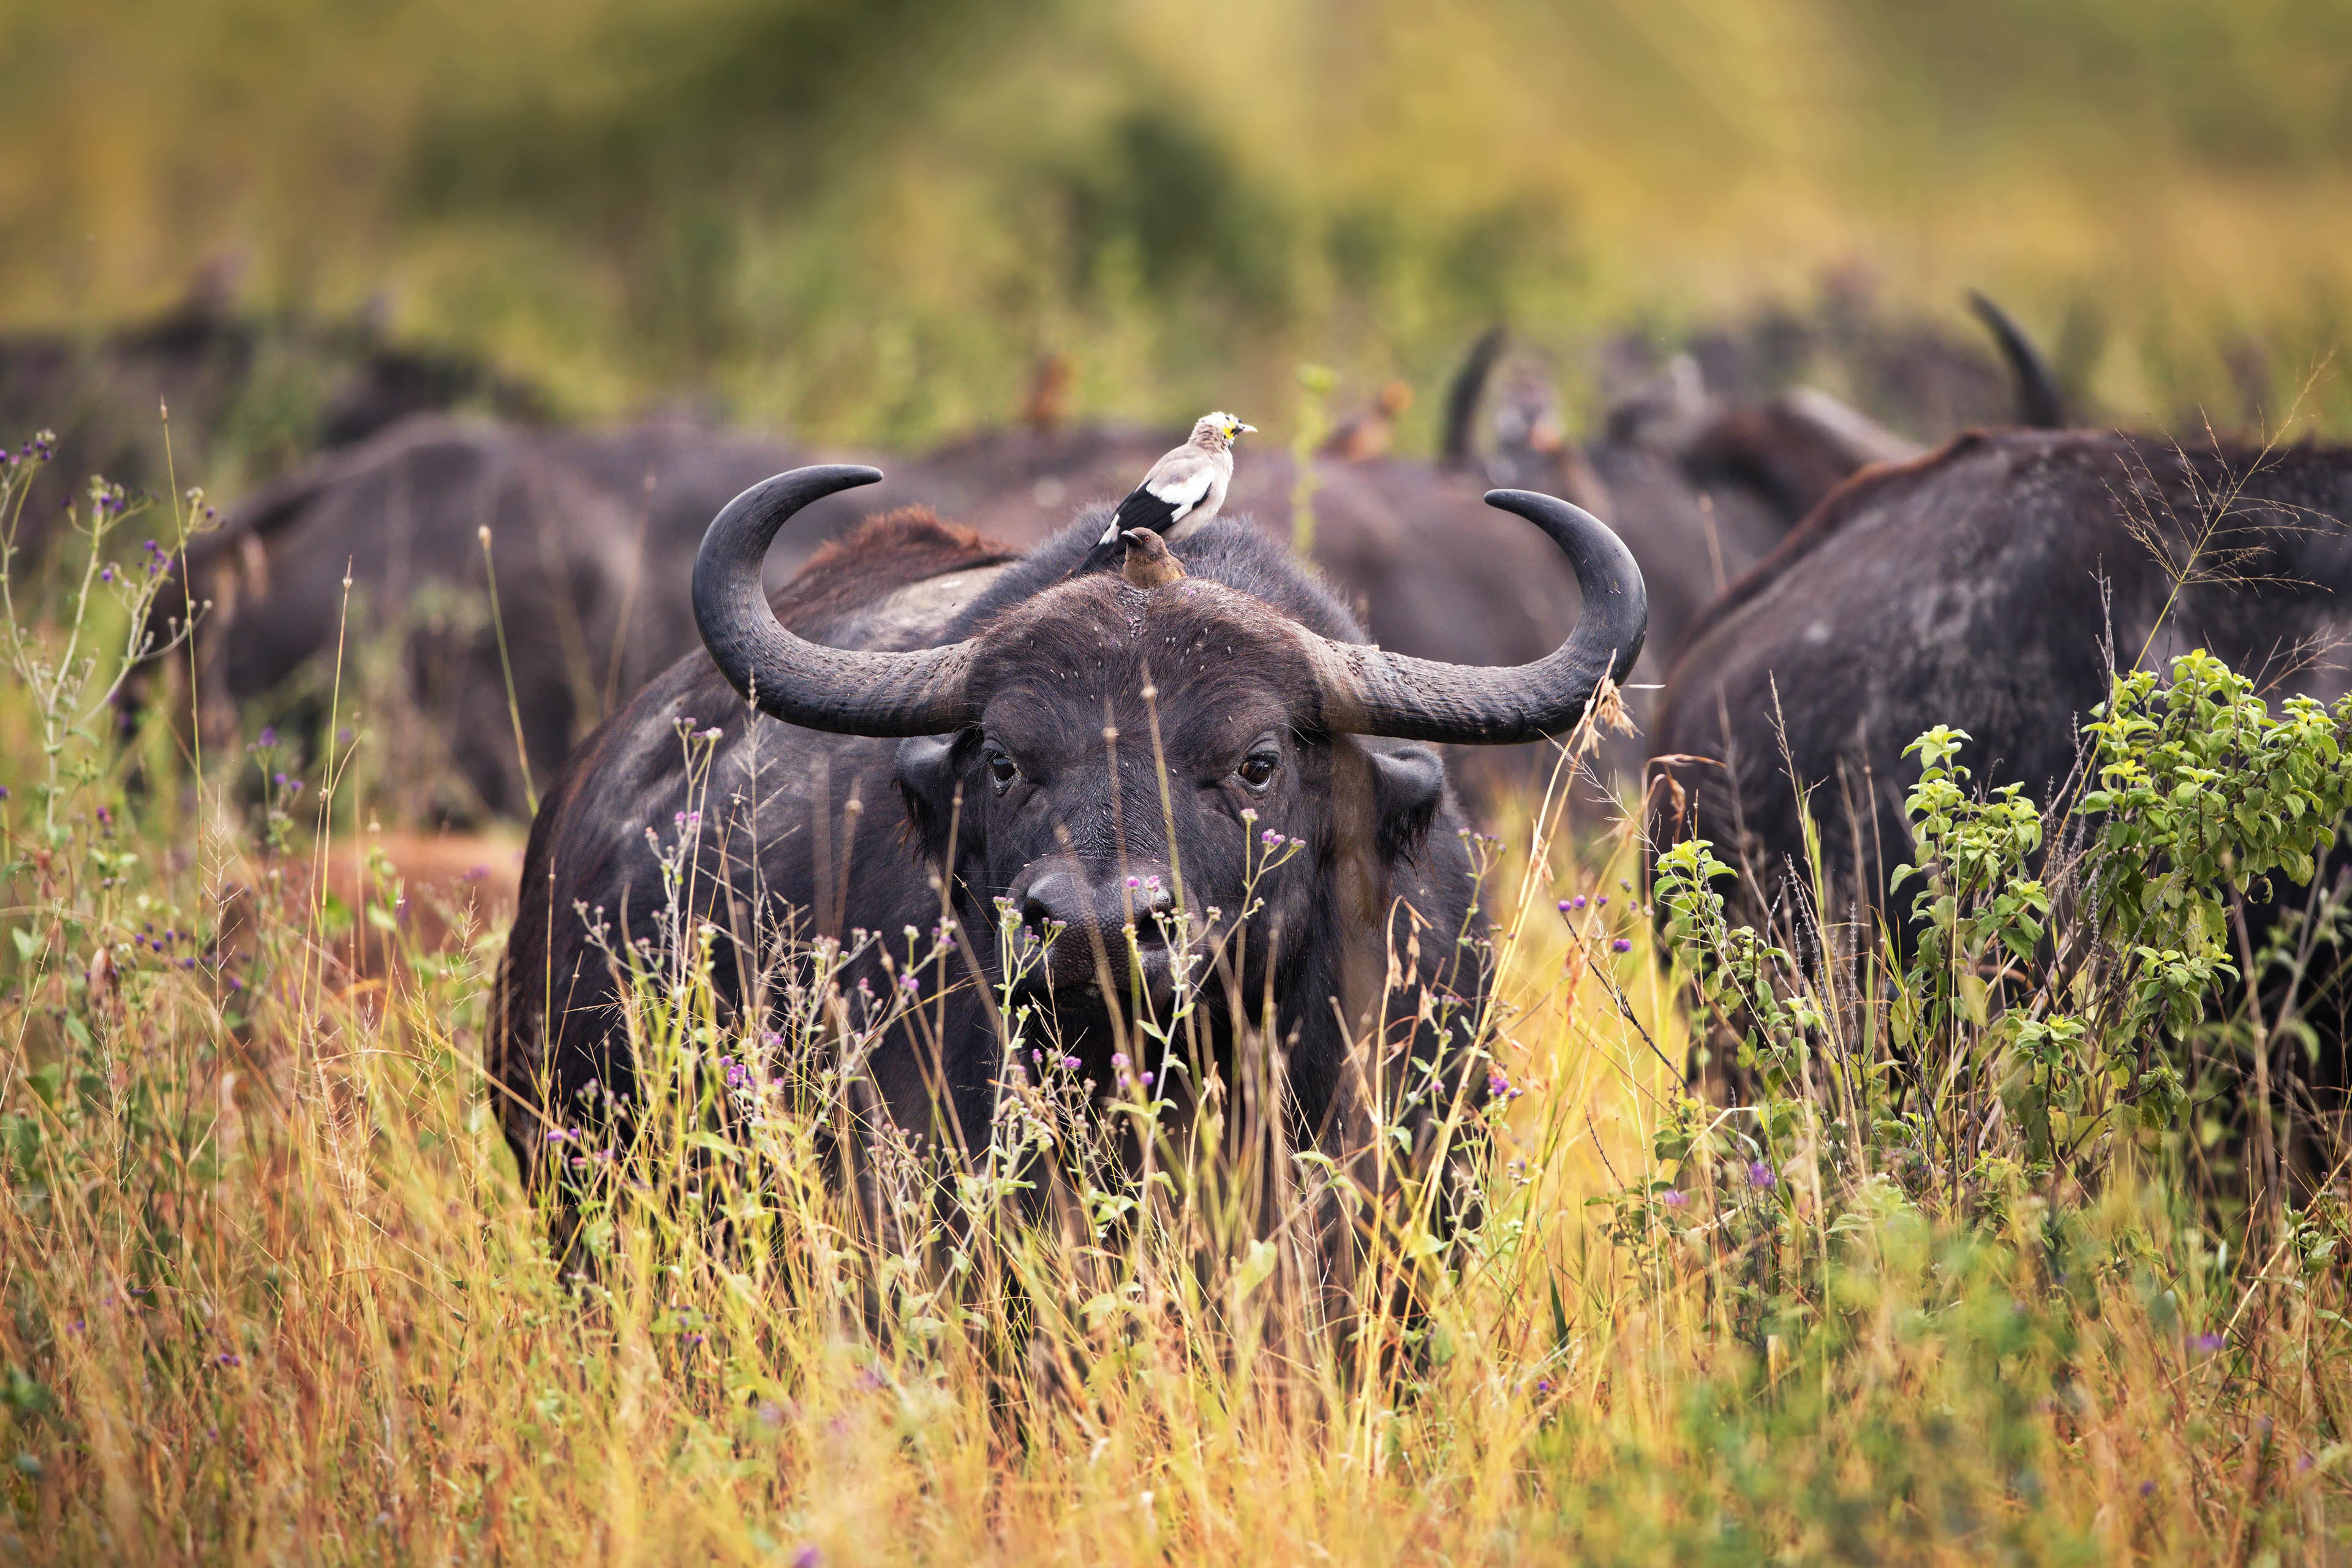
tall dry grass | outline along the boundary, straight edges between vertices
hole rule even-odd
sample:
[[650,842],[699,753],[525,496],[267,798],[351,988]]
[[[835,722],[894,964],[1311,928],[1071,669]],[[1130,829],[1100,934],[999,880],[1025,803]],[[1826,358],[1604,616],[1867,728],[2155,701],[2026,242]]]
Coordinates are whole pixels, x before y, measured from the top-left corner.
[[[2317,1208],[2306,1251],[2248,1256],[2151,1163],[2121,1159],[2097,1186],[2019,1182],[1969,1208],[1936,1205],[1880,1174],[1841,1180],[1822,1159],[1658,1158],[1659,1133],[1705,1112],[1682,1097],[1685,1025],[1654,956],[1631,837],[1531,797],[1514,808],[1497,852],[1498,1077],[1483,1221],[1447,1251],[1397,1227],[1369,1258],[1361,1316],[1332,1321],[1303,1246],[1319,1173],[1301,1167],[1270,1227],[1241,1223],[1209,1160],[1161,1189],[1121,1190],[1103,1121],[1142,1113],[1132,1085],[1107,1112],[1040,1071],[1015,1099],[1084,1204],[1023,1224],[983,1167],[936,1190],[913,1155],[881,1163],[897,1229],[842,1201],[812,1125],[756,1079],[719,1114],[712,1090],[761,1044],[721,1021],[690,968],[650,979],[638,1018],[648,1100],[632,1145],[571,1144],[590,1245],[560,1258],[507,1153],[479,1058],[497,921],[412,942],[396,867],[350,900],[304,867],[369,833],[349,749],[253,798],[282,757],[212,759],[185,795],[168,785],[158,723],[126,750],[106,731],[110,656],[85,666],[68,648],[119,647],[142,589],[108,598],[105,510],[79,584],[18,605],[0,721],[13,775],[0,821],[10,891],[0,1009],[1,1543],[24,1561],[1196,1562],[2330,1561],[2347,1527],[2344,1278]],[[405,952],[372,976],[342,963],[355,924]],[[1387,1284],[1411,1278],[1421,1308],[1400,1316]]]

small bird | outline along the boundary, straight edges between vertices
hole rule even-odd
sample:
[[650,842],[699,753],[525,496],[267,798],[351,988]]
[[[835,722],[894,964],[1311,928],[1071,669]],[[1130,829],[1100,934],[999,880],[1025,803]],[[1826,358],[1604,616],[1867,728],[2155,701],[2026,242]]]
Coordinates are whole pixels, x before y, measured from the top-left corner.
[[1129,584],[1147,590],[1181,581],[1189,574],[1169,550],[1162,535],[1149,529],[1132,529],[1120,535],[1126,549],[1120,573]]
[[1391,380],[1381,387],[1373,407],[1345,421],[1330,432],[1318,448],[1316,455],[1346,462],[1368,461],[1386,455],[1391,446],[1397,419],[1411,407],[1413,395],[1410,385],[1400,380]]
[[1097,543],[1073,575],[1084,574],[1108,567],[1121,554],[1123,534],[1133,529],[1150,530],[1171,543],[1214,516],[1223,503],[1233,472],[1232,441],[1240,434],[1254,434],[1255,428],[1225,413],[1211,413],[1198,421],[1188,442],[1160,458],[1135,489],[1122,500]]

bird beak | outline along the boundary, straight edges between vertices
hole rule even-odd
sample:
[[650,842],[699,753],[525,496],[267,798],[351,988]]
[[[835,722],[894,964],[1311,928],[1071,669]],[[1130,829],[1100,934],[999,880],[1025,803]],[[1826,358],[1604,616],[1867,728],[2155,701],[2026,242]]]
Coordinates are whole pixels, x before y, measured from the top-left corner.
[[1256,430],[1255,426],[1236,421],[1234,431],[1230,434],[1255,434]]

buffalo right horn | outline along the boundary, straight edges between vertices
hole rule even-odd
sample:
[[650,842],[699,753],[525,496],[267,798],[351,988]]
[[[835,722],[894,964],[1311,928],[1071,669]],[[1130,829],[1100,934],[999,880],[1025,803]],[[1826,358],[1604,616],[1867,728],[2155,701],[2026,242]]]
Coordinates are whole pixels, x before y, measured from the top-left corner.
[[1339,643],[1302,632],[1323,693],[1326,722],[1335,731],[1442,743],[1512,744],[1568,733],[1580,721],[1604,678],[1622,682],[1637,660],[1646,632],[1646,589],[1638,565],[1622,541],[1600,519],[1565,500],[1526,490],[1496,489],[1486,493],[1486,503],[1534,521],[1561,549],[1578,580],[1582,604],[1577,624],[1566,643],[1543,658],[1523,666],[1501,668],[1454,665],[1391,654],[1372,646]]
[[764,556],[777,531],[802,507],[837,491],[881,480],[881,471],[863,465],[829,465],[801,468],[753,485],[730,501],[711,523],[697,556],[692,598],[700,634],[715,663],[734,688],[775,719],[820,731],[874,737],[908,737],[953,731],[971,721],[964,689],[973,653],[969,643],[910,652],[858,651],[830,647],[798,637],[780,624],[762,587]]

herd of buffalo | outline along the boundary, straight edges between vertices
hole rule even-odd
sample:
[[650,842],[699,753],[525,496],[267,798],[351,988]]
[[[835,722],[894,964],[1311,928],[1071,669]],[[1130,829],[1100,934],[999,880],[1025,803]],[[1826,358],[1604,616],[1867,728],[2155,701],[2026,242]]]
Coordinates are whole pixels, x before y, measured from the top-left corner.
[[[2022,331],[1982,300],[2014,401],[1975,420],[1929,450],[1852,405],[1807,387],[1727,395],[1686,356],[1621,394],[1581,444],[1566,439],[1549,387],[1490,335],[1448,388],[1437,461],[1386,456],[1394,396],[1339,432],[1306,472],[1278,446],[1244,446],[1222,515],[1166,547],[1138,534],[1110,571],[1074,571],[1170,433],[1067,422],[1050,407],[1016,427],[875,465],[676,418],[594,432],[441,409],[463,377],[357,372],[322,452],[257,489],[194,543],[154,611],[158,634],[194,614],[191,713],[211,745],[266,718],[289,734],[324,721],[308,685],[359,627],[389,645],[446,823],[533,818],[489,1054],[526,1169],[593,1091],[626,1105],[631,1067],[619,1006],[629,962],[699,931],[728,1003],[759,1005],[792,944],[841,941],[845,988],[891,1016],[869,1061],[875,1116],[970,1146],[988,1139],[1013,1004],[1047,1063],[1108,1087],[1144,1041],[1130,1024],[1194,994],[1198,1047],[1223,1056],[1245,1036],[1280,1042],[1290,1135],[1340,1160],[1360,1156],[1383,1103],[1427,1142],[1450,1107],[1484,1091],[1474,1026],[1488,963],[1471,834],[1507,783],[1542,775],[1595,699],[1617,683],[1639,739],[1607,736],[1594,770],[1643,798],[1653,839],[1699,835],[1744,865],[1760,908],[1806,853],[1799,789],[1810,793],[1829,884],[1870,898],[1906,853],[1905,745],[1935,723],[1966,731],[1973,774],[2047,796],[2074,766],[2076,721],[2105,696],[2107,668],[2201,646],[2284,689],[2337,695],[2352,569],[2352,449],[2174,442],[2067,426],[2065,399]],[[2155,552],[2208,537],[2220,521],[2239,569],[2179,583]],[[946,938],[919,973],[894,937],[908,927]],[[1312,506],[1311,560],[1289,549],[1299,500]]]

